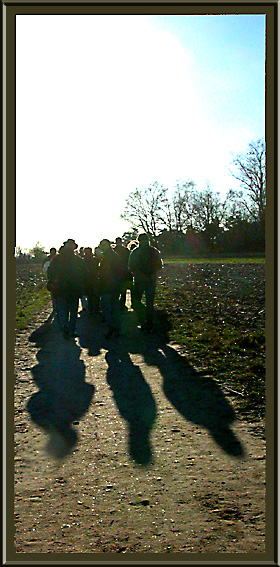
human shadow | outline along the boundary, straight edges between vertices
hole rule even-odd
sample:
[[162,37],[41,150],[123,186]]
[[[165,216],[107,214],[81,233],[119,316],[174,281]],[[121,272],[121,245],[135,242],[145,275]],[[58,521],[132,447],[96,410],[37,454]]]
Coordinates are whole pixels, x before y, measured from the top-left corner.
[[31,369],[34,382],[38,389],[27,402],[26,407],[33,422],[44,430],[48,435],[48,441],[45,448],[48,454],[59,459],[63,458],[70,454],[78,442],[79,437],[77,429],[73,427],[74,422],[78,420],[87,412],[94,394],[94,386],[85,381],[85,365],[80,359],[81,349],[74,340],[65,341],[60,333],[57,320],[50,318],[30,335],[29,340],[39,348],[37,355],[38,364]]
[[239,458],[245,456],[245,450],[241,442],[232,430],[232,426],[236,419],[234,410],[217,381],[207,373],[198,371],[189,363],[186,355],[181,355],[169,342],[169,335],[170,325],[164,312],[156,311],[155,316],[155,331],[151,334],[138,333],[138,339],[135,335],[126,338],[126,347],[129,353],[141,353],[146,364],[157,367],[163,379],[162,389],[166,397],[174,407],[186,420],[206,429],[214,440],[224,452],[234,457]]
[[[97,318],[93,320],[87,317],[79,317],[77,325],[80,347],[74,341],[67,343],[55,329],[55,322],[43,325],[29,337],[40,349],[37,355],[39,363],[32,371],[34,379],[40,389],[29,401],[28,406],[32,419],[48,431],[60,433],[66,442],[62,452],[70,451],[77,441],[77,435],[72,426],[73,421],[77,420],[88,410],[95,388],[84,381],[85,371],[84,363],[80,359],[81,348],[87,348],[89,356],[97,356],[106,351],[105,359],[108,365],[106,378],[121,416],[125,419],[128,425],[128,447],[130,456],[138,464],[147,465],[153,461],[153,454],[150,437],[157,413],[155,400],[150,387],[144,377],[140,367],[133,362],[130,355],[140,354],[147,365],[157,367],[163,379],[162,386],[163,393],[173,406],[186,420],[206,430],[223,451],[236,458],[243,457],[246,451],[232,429],[236,416],[233,408],[217,381],[207,373],[198,371],[190,364],[186,355],[182,355],[170,344],[169,335],[170,325],[165,313],[158,310],[155,315],[155,332],[148,334],[139,331],[134,311],[126,314],[123,321],[123,332],[121,337],[107,340],[104,333],[105,329]],[[52,438],[50,444],[53,451],[59,452]]]
[[77,332],[80,346],[86,349],[88,356],[100,356],[102,348],[106,348],[107,344],[104,335],[106,327],[101,318],[99,314],[98,315],[90,316],[80,311],[77,322]]
[[89,356],[98,356],[102,350],[106,351],[105,358],[108,365],[106,378],[120,415],[124,418],[128,426],[128,450],[131,457],[137,464],[145,466],[150,464],[153,459],[153,455],[150,438],[151,429],[156,418],[156,404],[150,388],[145,380],[140,368],[132,362],[126,348],[125,337],[110,339],[105,338],[106,325],[102,325],[100,319],[87,316],[81,316],[78,321],[79,341],[81,347],[87,349]]
[[149,464],[153,458],[150,437],[151,431],[156,418],[156,403],[149,385],[145,379],[141,370],[132,360],[130,354],[140,354],[147,365],[157,367],[163,379],[162,386],[163,393],[173,406],[186,420],[206,430],[223,451],[236,458],[243,457],[245,453],[244,447],[232,429],[236,416],[233,408],[217,381],[207,373],[198,371],[190,364],[186,355],[181,355],[169,342],[170,323],[165,311],[155,310],[155,332],[147,334],[139,330],[135,313],[131,312],[122,317],[122,337],[106,340],[98,322],[93,323],[85,318],[80,320],[80,345],[88,349],[88,355],[101,353],[102,349],[107,350],[105,358],[108,365],[107,380],[120,413],[128,423],[129,451],[131,457],[139,464]]
[[139,366],[133,364],[128,353],[125,350],[121,344],[119,348],[111,349],[106,353],[105,358],[108,364],[107,377],[107,381],[113,394],[114,399],[120,413],[127,422],[129,427],[128,435],[129,437],[128,443],[130,455],[138,465],[149,465],[153,460],[153,456],[150,438],[151,429],[156,418],[156,404],[149,385],[145,380]]

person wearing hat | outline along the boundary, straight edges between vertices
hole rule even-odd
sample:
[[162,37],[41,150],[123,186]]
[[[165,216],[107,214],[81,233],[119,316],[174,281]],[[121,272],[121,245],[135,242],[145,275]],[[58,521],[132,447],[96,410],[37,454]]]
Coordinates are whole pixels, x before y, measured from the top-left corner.
[[104,318],[108,325],[108,331],[105,338],[110,338],[114,336],[119,336],[120,332],[120,320],[119,299],[121,287],[121,282],[119,270],[119,259],[117,253],[112,249],[110,241],[108,239],[104,239],[99,243],[99,248],[101,252],[98,277],[101,306],[101,310]]
[[[133,308],[139,320],[142,330],[150,331],[153,329],[154,315],[154,302],[157,278],[158,272],[162,269],[163,264],[159,250],[155,247],[150,245],[149,235],[145,233],[141,233],[138,237],[139,246],[131,251],[128,264],[129,269],[133,275],[134,283],[132,292]],[[145,294],[146,306],[141,301],[143,294]]]
[[79,300],[83,293],[86,279],[86,267],[81,257],[74,253],[78,246],[74,239],[69,239],[63,243],[58,255],[52,261],[48,269],[48,276],[51,283],[56,299],[58,321],[65,339],[76,336],[76,328]]

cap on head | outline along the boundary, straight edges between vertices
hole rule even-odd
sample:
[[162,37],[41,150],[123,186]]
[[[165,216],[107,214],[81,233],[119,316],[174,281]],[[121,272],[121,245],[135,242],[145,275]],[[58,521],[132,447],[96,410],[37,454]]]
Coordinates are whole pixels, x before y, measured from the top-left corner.
[[69,239],[62,244],[67,248],[74,250],[78,248],[78,244],[76,243],[74,239]]

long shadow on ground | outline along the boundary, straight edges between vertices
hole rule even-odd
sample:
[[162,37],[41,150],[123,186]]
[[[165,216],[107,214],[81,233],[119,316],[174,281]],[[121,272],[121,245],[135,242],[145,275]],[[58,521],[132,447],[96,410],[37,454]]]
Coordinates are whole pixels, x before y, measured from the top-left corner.
[[113,395],[114,400],[121,416],[125,419],[128,425],[128,448],[131,458],[137,463],[141,465],[149,464],[153,459],[150,441],[150,433],[156,417],[156,404],[150,388],[145,379],[139,367],[133,363],[126,348],[124,337],[105,340],[106,326],[103,326],[99,319],[90,318],[86,316],[80,316],[78,325],[79,342],[82,348],[86,348],[89,356],[98,356],[102,349],[107,351],[105,357],[108,367],[106,376],[108,385]]
[[108,364],[107,377],[107,381],[113,393],[114,398],[120,413],[128,423],[129,427],[129,449],[130,455],[137,463],[142,465],[149,464],[152,460],[152,451],[150,441],[150,433],[156,417],[156,404],[150,388],[145,380],[139,367],[132,363],[128,353],[122,348],[114,350],[110,348],[105,357]]
[[81,349],[74,340],[66,341],[62,338],[56,319],[50,318],[30,335],[29,340],[39,348],[37,355],[38,364],[32,368],[32,374],[34,381],[38,387],[38,391],[31,396],[26,405],[28,411],[33,422],[44,430],[49,437],[46,447],[47,452],[56,458],[65,458],[78,443],[78,431],[72,426],[74,422],[83,416],[88,410],[94,394],[94,386],[85,381],[85,365],[80,359]]
[[[236,418],[234,410],[218,383],[210,376],[203,372],[199,372],[189,364],[186,356],[182,356],[168,342],[168,329],[169,325],[164,313],[157,311],[156,316],[156,328],[154,333],[146,335],[139,345],[146,364],[157,367],[163,379],[162,388],[165,395],[179,413],[187,420],[206,429],[218,445],[227,453],[235,457],[244,457],[244,449],[241,443],[232,430],[231,425],[235,422]],[[138,352],[138,348],[132,343],[130,347],[130,352]]]
[[131,354],[140,354],[147,365],[157,367],[163,379],[162,386],[163,392],[172,405],[186,420],[206,429],[223,451],[234,457],[242,457],[244,453],[243,446],[232,430],[232,426],[236,418],[234,410],[217,382],[210,376],[197,371],[189,364],[186,356],[182,356],[170,345],[168,335],[169,325],[164,313],[156,311],[155,333],[145,334],[139,330],[134,312],[127,312],[122,319],[122,336],[118,338],[105,339],[106,328],[100,319],[79,315],[77,326],[79,347],[75,340],[65,341],[61,335],[56,321],[48,321],[32,333],[29,340],[35,343],[40,349],[37,354],[38,364],[32,370],[33,378],[39,389],[28,402],[27,408],[33,421],[48,432],[50,437],[48,447],[49,452],[59,457],[67,455],[78,442],[78,432],[72,424],[86,413],[91,403],[94,393],[94,386],[85,381],[85,364],[80,360],[81,348],[87,349],[88,356],[98,356],[106,351],[105,358],[108,365],[106,378],[118,410],[128,425],[128,450],[131,457],[137,464],[147,465],[154,459],[150,438],[151,431],[156,419],[156,403],[150,388],[139,367],[131,359]]
[[235,457],[242,457],[244,453],[243,446],[230,427],[236,419],[234,410],[217,382],[210,376],[196,370],[189,364],[186,356],[182,356],[170,345],[168,336],[169,324],[164,313],[156,311],[156,325],[155,332],[148,334],[142,333],[137,327],[137,321],[133,312],[128,312],[122,317],[122,337],[106,340],[98,322],[93,323],[85,317],[79,319],[80,343],[82,347],[88,348],[88,354],[99,354],[102,348],[108,351],[105,357],[108,365],[107,382],[112,391],[116,405],[129,426],[129,455],[139,464],[147,464],[152,461],[152,448],[150,442],[150,433],[156,418],[156,404],[150,388],[139,367],[132,362],[130,354],[141,354],[147,365],[157,367],[163,379],[162,387],[164,394],[178,412],[187,420],[207,430],[218,445],[228,454]]

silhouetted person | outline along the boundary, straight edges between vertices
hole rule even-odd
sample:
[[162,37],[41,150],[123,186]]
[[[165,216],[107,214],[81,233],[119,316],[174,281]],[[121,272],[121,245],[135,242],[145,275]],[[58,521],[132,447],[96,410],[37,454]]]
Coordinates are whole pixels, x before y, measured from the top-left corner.
[[47,276],[47,271],[51,261],[56,256],[57,252],[56,248],[54,247],[53,246],[50,250],[50,252],[46,258],[45,259],[42,265],[43,269],[43,273],[46,278]]
[[85,288],[85,295],[87,299],[87,308],[89,314],[97,314],[99,311],[99,302],[100,298],[98,286],[98,277],[99,259],[93,253],[91,247],[85,247],[84,252],[83,261],[85,262],[87,270]]
[[[127,247],[130,253],[136,248],[138,247],[138,241],[134,240],[131,240],[127,245]],[[131,293],[131,307],[133,310],[133,276],[129,269],[129,273],[132,279],[131,284],[129,285],[131,285],[130,289]]]
[[[57,251],[55,247],[52,247],[49,254],[45,260],[43,264],[43,274],[46,278],[48,282],[48,269],[50,264],[54,258],[57,254]],[[52,292],[50,292],[51,294],[51,298],[53,309],[53,313],[57,313],[56,299]]]
[[[150,331],[153,327],[154,317],[154,302],[157,278],[157,275],[163,264],[159,250],[150,244],[149,237],[146,233],[142,233],[138,237],[139,246],[134,249],[130,254],[128,266],[134,277],[134,283],[132,293],[133,308],[137,314],[142,330]],[[145,293],[146,305],[146,309],[141,300]]]
[[50,285],[56,298],[58,319],[60,327],[63,331],[64,338],[68,339],[75,336],[79,299],[83,295],[85,283],[86,271],[85,264],[81,257],[73,252],[77,249],[77,245],[73,239],[68,239],[64,244],[60,252],[51,263],[48,270]]
[[120,305],[120,311],[124,312],[126,308],[126,294],[127,290],[132,288],[133,277],[132,276],[128,269],[128,264],[129,256],[130,252],[128,248],[124,246],[120,237],[117,237],[115,243],[114,251],[118,254],[119,260],[120,274],[121,282]]
[[106,335],[106,339],[120,334],[120,318],[119,303],[120,289],[119,260],[117,253],[112,248],[108,239],[103,239],[100,243],[98,248],[101,250],[101,255],[99,267],[99,289],[101,301],[101,308],[104,318],[108,325],[108,331]]

